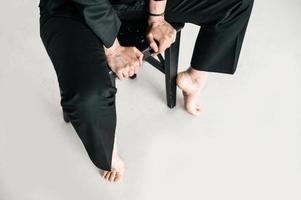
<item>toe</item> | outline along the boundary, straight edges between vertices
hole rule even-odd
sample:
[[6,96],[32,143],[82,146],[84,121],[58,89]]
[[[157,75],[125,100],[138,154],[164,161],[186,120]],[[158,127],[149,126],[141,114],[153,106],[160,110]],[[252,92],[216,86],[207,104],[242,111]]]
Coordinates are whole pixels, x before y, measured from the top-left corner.
[[122,176],[123,177],[121,173],[119,172],[117,172],[115,177],[114,181],[119,182],[123,181],[122,180]]
[[196,109],[194,115],[196,116],[200,115],[201,111],[201,109]]
[[111,172],[109,170],[104,177],[104,178],[108,180],[108,179],[110,176]]
[[199,115],[200,111],[200,109],[198,109],[195,107],[192,108],[190,107],[187,109],[189,113],[195,116]]
[[202,111],[202,107],[199,105],[197,105],[195,106],[197,111],[200,112]]
[[109,181],[113,181],[115,177],[116,173],[115,171],[113,172],[111,172],[111,174],[109,178]]
[[100,172],[101,176],[103,176],[104,177],[107,173],[108,171],[103,170]]
[[119,182],[120,180],[120,174],[117,172],[114,179],[114,182]]

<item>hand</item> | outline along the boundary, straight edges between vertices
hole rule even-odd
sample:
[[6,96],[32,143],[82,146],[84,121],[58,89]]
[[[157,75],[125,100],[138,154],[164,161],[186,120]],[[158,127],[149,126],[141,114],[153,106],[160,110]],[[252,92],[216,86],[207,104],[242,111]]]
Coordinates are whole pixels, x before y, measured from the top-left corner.
[[163,54],[166,49],[170,47],[173,42],[175,42],[176,36],[176,30],[163,18],[155,18],[155,21],[151,18],[149,18],[148,23],[149,24],[146,37],[148,41],[150,46],[156,54],[160,53]]
[[121,46],[117,41],[117,44],[112,47],[108,49],[105,48],[105,53],[108,64],[112,71],[116,73],[118,79],[121,80],[138,73],[140,67],[142,63],[143,57],[143,53],[140,51],[135,47],[127,47]]

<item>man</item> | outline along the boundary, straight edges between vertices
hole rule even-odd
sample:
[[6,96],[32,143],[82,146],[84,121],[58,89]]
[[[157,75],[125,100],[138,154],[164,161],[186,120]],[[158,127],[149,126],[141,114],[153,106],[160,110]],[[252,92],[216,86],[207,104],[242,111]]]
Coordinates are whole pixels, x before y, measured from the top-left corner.
[[175,40],[176,32],[169,22],[178,22],[191,23],[201,26],[196,40],[192,57],[189,67],[177,75],[177,85],[182,91],[187,112],[197,116],[200,112],[200,107],[196,102],[207,77],[207,72],[214,72],[234,74],[237,64],[245,33],[253,5],[253,0],[110,0],[40,0],[40,34],[44,45],[56,71],[61,93],[61,104],[64,112],[68,117],[84,145],[92,161],[98,168],[103,169],[102,176],[111,181],[119,182],[123,179],[124,163],[118,155],[115,134],[116,120],[115,97],[117,90],[112,84],[108,72],[107,65],[117,74],[118,79],[122,80],[139,72],[139,68],[142,64],[143,54],[135,47],[124,47],[119,44],[117,36],[121,23],[120,18],[126,17],[128,12],[137,13],[133,16],[139,18],[145,16],[149,26],[147,37],[150,46],[156,54],[164,52]]

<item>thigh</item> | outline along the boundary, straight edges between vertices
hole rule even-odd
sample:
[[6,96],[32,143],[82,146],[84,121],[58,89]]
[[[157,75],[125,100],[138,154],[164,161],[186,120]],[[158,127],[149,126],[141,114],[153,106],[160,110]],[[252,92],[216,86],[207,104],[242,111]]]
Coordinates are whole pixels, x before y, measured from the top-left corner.
[[167,21],[172,22],[180,22],[184,23],[186,22],[193,23],[199,25],[206,25],[215,24],[223,18],[232,9],[239,6],[245,0],[167,0],[165,12],[165,17]]
[[40,35],[49,56],[55,69],[59,83],[59,85],[64,97],[75,95],[73,94],[92,92],[91,89],[101,91],[101,90],[109,87],[113,87],[110,77],[107,62],[105,56],[102,42],[83,21],[70,17],[55,17],[51,16],[40,24]]

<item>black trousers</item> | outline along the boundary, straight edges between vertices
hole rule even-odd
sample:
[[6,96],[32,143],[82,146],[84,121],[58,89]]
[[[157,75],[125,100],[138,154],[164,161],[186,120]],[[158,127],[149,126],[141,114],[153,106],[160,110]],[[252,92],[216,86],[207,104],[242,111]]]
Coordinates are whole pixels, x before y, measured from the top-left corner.
[[[101,40],[97,37],[83,20],[77,17],[69,17],[51,16],[47,14],[40,15],[40,36],[55,69],[61,93],[61,106],[70,119],[71,123],[81,140],[92,162],[99,168],[106,170],[111,170],[111,163],[117,118],[116,116],[115,97],[118,89],[112,85]],[[253,0],[168,0],[166,6],[165,19],[170,22],[179,22],[192,23],[201,26],[195,45],[190,65],[198,70],[231,74],[235,72],[241,48],[253,5]],[[137,14],[137,18],[142,17]]]

